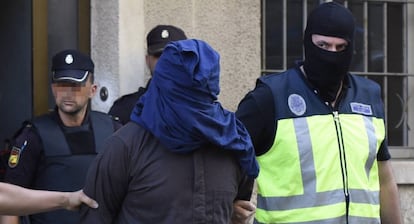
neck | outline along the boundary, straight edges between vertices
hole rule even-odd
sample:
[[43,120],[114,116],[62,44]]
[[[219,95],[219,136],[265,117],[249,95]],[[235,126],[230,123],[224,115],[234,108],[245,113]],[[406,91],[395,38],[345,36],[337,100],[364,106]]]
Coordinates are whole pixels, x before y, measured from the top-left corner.
[[[337,92],[336,95],[335,99],[331,102],[330,101],[330,105],[333,107],[335,106],[338,99],[340,95],[343,85],[343,81],[340,82],[340,87],[339,87]],[[300,66],[300,69],[305,78],[307,79],[307,76],[303,66],[304,65]]]
[[337,93],[334,101],[332,103],[331,101],[331,106],[334,107],[336,106],[336,103],[340,95],[343,85],[343,81],[341,81],[340,86]]
[[81,126],[86,114],[86,108],[83,108],[83,109],[77,112],[72,114],[64,112],[60,110],[58,110],[59,116],[62,121],[63,124],[68,127],[72,127]]

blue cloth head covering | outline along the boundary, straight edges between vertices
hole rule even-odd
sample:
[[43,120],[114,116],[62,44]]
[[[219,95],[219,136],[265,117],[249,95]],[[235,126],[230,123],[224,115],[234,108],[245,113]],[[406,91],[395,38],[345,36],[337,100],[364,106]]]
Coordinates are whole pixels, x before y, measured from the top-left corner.
[[146,92],[137,103],[131,115],[131,120],[139,124],[151,132],[165,147],[174,152],[181,153],[190,152],[199,148],[203,145],[212,144],[224,149],[234,151],[239,159],[239,163],[249,177],[257,177],[259,169],[250,137],[244,125],[236,118],[234,113],[225,110],[217,100],[219,92],[219,74],[220,70],[219,61],[219,54],[204,41],[191,39],[168,43],[156,65],[152,80]]

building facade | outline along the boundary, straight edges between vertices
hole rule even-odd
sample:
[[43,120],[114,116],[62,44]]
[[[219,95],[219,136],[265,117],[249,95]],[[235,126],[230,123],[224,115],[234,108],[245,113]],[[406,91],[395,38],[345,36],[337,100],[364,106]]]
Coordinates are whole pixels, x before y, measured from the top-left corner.
[[[2,109],[1,126],[7,129],[0,131],[0,137],[4,138],[17,128],[22,120],[54,108],[48,87],[48,78],[50,58],[54,53],[62,48],[77,48],[90,53],[95,62],[95,72],[99,90],[98,94],[92,102],[92,107],[96,110],[107,112],[112,104],[119,96],[135,91],[146,83],[150,75],[145,65],[145,56],[146,50],[145,35],[154,26],[160,24],[169,24],[181,27],[189,38],[203,39],[219,52],[221,57],[221,91],[219,99],[227,109],[235,111],[238,103],[248,91],[253,89],[257,78],[268,73],[283,71],[302,56],[301,39],[308,11],[322,0],[212,0],[208,1],[192,0],[122,0],[34,1],[15,0],[8,3],[2,9],[0,26],[9,32],[0,38],[3,50],[0,60],[9,65],[1,68],[1,76],[0,105]],[[414,131],[414,49],[414,0],[362,0],[360,1],[341,1],[353,12],[357,19],[356,48],[352,69],[356,73],[375,80],[382,86],[388,121],[387,125],[394,170],[400,191],[401,205],[405,223],[414,223]]]

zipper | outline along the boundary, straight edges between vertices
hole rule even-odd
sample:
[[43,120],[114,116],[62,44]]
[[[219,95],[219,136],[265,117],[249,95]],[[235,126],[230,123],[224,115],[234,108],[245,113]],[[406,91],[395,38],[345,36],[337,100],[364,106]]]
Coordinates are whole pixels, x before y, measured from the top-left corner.
[[337,136],[338,146],[339,150],[340,162],[342,175],[343,187],[346,205],[346,223],[349,223],[349,210],[350,198],[349,193],[348,178],[347,167],[346,156],[343,139],[341,126],[339,116],[339,114],[337,110],[333,110],[333,115]]

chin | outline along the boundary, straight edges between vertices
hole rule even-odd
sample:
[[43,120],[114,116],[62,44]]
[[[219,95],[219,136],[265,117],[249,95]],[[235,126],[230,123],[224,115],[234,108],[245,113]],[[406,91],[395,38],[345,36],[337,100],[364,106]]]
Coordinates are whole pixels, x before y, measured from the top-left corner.
[[70,115],[74,115],[80,112],[80,110],[76,108],[71,108],[64,107],[60,108],[61,111],[66,114]]

